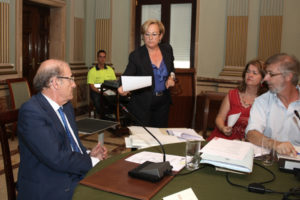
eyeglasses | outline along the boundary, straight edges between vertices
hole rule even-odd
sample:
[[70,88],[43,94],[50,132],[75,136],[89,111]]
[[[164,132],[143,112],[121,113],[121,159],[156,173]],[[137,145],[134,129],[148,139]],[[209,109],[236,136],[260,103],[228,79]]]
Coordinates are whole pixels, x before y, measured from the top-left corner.
[[155,38],[157,37],[161,34],[157,33],[145,33],[144,36],[148,38],[150,38],[151,35],[154,39]]
[[271,78],[275,76],[282,75],[284,73],[278,73],[266,72],[266,75],[269,75]]
[[75,81],[75,77],[71,76],[71,77],[57,76],[57,78],[66,79],[70,80],[71,81]]

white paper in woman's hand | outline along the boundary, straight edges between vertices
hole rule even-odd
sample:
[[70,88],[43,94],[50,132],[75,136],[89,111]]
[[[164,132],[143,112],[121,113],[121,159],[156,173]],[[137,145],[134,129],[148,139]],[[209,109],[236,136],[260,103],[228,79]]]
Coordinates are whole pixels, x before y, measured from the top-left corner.
[[143,88],[148,87],[152,85],[152,77],[150,76],[121,76],[122,83],[123,89],[124,92],[129,91],[130,91]]
[[236,113],[238,114],[233,114],[228,116],[228,119],[227,126],[232,127],[233,127],[239,118],[241,114],[242,113]]

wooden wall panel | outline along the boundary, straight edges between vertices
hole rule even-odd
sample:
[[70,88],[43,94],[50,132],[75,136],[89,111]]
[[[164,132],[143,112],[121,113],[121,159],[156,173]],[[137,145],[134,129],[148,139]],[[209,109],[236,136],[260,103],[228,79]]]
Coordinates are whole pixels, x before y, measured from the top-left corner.
[[173,104],[170,107],[169,120],[168,127],[192,127],[193,116],[195,97],[195,70],[193,69],[188,69],[190,70],[184,69],[176,69],[176,77],[178,81],[176,83],[175,87],[171,89],[172,99]]
[[248,27],[248,16],[228,16],[227,19],[227,24],[226,45],[226,52],[225,65],[228,66],[244,66],[246,62],[247,37]]
[[8,3],[0,2],[0,64],[10,63],[9,62],[9,5]]
[[260,29],[259,42],[258,57],[264,60],[268,58],[268,57],[272,55],[280,52],[281,47],[282,27],[282,23],[283,17],[281,16],[261,16],[260,19]]
[[74,20],[74,61],[79,62],[84,62],[84,32],[85,28],[84,23],[84,19],[75,17]]
[[[109,19],[96,19],[96,23],[95,44],[96,42],[95,46],[96,54],[98,50],[102,49],[106,50],[107,53],[106,58],[107,62],[110,62],[111,60],[111,38],[111,20]],[[95,58],[97,58],[97,55],[95,55]]]

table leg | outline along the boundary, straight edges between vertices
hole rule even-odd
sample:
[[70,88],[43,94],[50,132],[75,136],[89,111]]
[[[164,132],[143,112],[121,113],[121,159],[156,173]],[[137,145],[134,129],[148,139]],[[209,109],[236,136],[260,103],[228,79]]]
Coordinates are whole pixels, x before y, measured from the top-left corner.
[[104,132],[100,132],[98,135],[98,142],[102,143],[100,144],[103,145],[104,145]]

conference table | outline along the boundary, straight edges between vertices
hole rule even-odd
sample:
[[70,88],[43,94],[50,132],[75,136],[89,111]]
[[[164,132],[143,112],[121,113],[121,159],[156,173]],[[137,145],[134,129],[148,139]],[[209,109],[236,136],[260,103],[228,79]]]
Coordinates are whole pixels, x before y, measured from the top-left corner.
[[[263,200],[278,200],[282,199],[282,194],[261,194],[249,192],[247,189],[230,185],[226,180],[226,172],[216,171],[214,167],[208,165],[203,168],[187,175],[177,175],[158,192],[154,195],[152,199],[161,199],[164,197],[186,189],[191,187],[198,199],[212,200],[216,199],[229,200],[237,199],[250,200],[256,199]],[[265,187],[274,191],[283,192],[287,192],[292,188],[299,187],[300,183],[293,174],[286,173],[279,171],[278,163],[274,163],[272,166],[266,167],[269,169],[276,175],[276,180],[270,183],[264,184]],[[132,199],[132,198],[96,189],[80,184],[79,183],[74,192],[73,199],[76,200],[82,200],[84,199],[89,200],[100,199],[119,200]],[[229,173],[230,181],[234,182],[234,183],[246,186],[252,183],[270,180],[273,177],[267,171],[256,165],[254,165],[252,174],[239,174]],[[140,151],[144,151],[161,152],[161,148],[158,146],[122,154],[112,157],[99,163],[87,173],[87,177],[93,174],[117,161]],[[185,152],[185,143],[172,144],[164,145],[167,154],[170,154],[184,156]],[[189,172],[185,168],[178,174],[181,174]],[[253,162],[261,163],[261,161],[256,160]],[[124,187],[128,187],[125,184]]]

